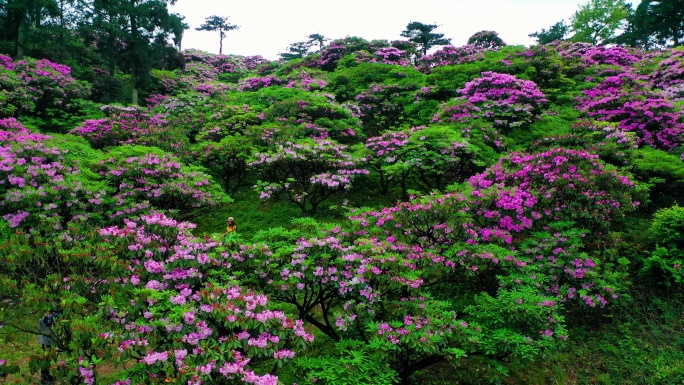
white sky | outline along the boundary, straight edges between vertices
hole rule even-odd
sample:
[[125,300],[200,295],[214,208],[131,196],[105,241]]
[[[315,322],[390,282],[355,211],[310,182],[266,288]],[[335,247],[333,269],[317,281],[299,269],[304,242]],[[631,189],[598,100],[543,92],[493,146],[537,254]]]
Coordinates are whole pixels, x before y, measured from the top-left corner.
[[[261,55],[268,59],[276,60],[279,52],[286,52],[289,45],[294,42],[307,40],[306,36],[315,33],[334,39],[355,36],[367,39],[405,40],[399,35],[410,21],[442,25],[435,32],[443,33],[456,46],[464,45],[470,36],[481,30],[495,30],[507,44],[529,45],[535,43],[527,34],[546,29],[564,18],[567,23],[580,4],[585,4],[585,0],[353,0],[237,0],[178,0],[171,10],[186,17],[185,21],[191,28],[185,32],[182,44],[183,49],[193,48],[218,54],[219,44],[218,32],[195,31],[209,15],[228,16],[230,23],[239,25],[240,29],[228,32],[223,42],[223,54]],[[629,0],[635,7],[639,0]]]

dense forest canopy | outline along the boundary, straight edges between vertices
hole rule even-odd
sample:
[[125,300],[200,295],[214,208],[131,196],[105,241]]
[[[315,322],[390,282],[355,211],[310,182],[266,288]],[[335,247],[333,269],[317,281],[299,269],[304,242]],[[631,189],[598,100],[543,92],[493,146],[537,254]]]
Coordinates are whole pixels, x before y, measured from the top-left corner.
[[[181,49],[183,32],[191,27],[162,0],[0,0],[0,339],[0,381],[11,383],[107,384],[435,384],[458,383],[679,384],[684,381],[683,322],[684,246],[684,52],[681,48],[684,9],[678,0],[642,1],[635,9],[622,0],[589,0],[567,19],[530,35],[540,43],[529,47],[508,45],[495,30],[475,31],[465,46],[454,46],[436,25],[409,20],[398,41],[333,38],[316,33],[290,45],[277,61],[223,53],[223,40],[237,27],[225,16],[209,15],[197,29],[214,33],[221,55]],[[37,326],[48,318],[47,332]]]

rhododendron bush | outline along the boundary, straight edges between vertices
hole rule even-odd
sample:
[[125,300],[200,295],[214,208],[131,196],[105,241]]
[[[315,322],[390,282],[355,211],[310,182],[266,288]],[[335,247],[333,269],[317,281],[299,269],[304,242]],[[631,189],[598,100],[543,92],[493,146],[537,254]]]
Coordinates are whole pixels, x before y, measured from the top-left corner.
[[146,110],[136,107],[103,106],[101,109],[108,115],[106,118],[87,120],[83,122],[80,126],[73,129],[70,133],[83,137],[90,142],[93,147],[99,149],[107,147],[128,144],[153,145],[162,143],[155,143],[154,136],[164,129],[167,122],[159,115],[150,115]]
[[193,155],[202,162],[202,165],[223,185],[224,191],[235,191],[244,184],[243,182],[247,176],[247,164],[253,148],[251,140],[245,136],[227,136],[217,143],[213,142],[202,142],[194,146]]
[[482,173],[472,177],[469,182],[474,189],[470,194],[478,199],[478,213],[483,221],[493,224],[506,231],[519,232],[530,229],[539,230],[556,221],[575,221],[580,228],[593,229],[606,229],[614,222],[639,205],[642,198],[642,192],[628,176],[608,167],[593,154],[580,150],[556,148],[541,153],[531,154],[515,153],[503,158],[499,162]]
[[417,88],[416,84],[408,84],[404,85],[394,84],[391,85],[371,84],[368,91],[362,92],[356,96],[356,103],[358,104],[360,112],[360,117],[368,134],[374,135],[388,129],[397,128],[408,119],[405,113],[405,107],[408,101],[414,99],[414,94]]
[[275,198],[283,196],[296,205],[305,213],[314,213],[319,204],[335,193],[349,189],[354,179],[359,175],[368,174],[368,170],[358,167],[358,161],[349,152],[346,146],[337,144],[333,141],[316,139],[293,142],[283,142],[269,152],[254,153],[250,166],[256,170],[259,179],[255,187],[262,199]]
[[418,68],[425,73],[429,73],[432,68],[467,63],[480,60],[484,57],[483,52],[483,47],[472,45],[461,46],[463,47],[445,46],[432,53],[421,57],[418,61]]
[[[381,354],[380,362],[388,364],[404,382],[418,371],[444,360],[462,358],[472,353],[530,358],[542,351],[562,343],[565,333],[554,297],[540,291],[532,282],[543,282],[542,277],[494,294],[479,293],[478,283],[495,278],[486,271],[492,260],[516,273],[522,270],[506,249],[498,246],[469,244],[463,226],[467,222],[468,214],[447,205],[425,201],[412,203],[354,217],[362,225],[355,229],[331,225],[304,235],[292,246],[272,249],[262,244],[244,248],[239,254],[234,254],[233,269],[244,271],[251,283],[266,291],[273,300],[295,305],[299,316],[334,340],[355,338],[364,341]],[[455,232],[445,240],[423,243],[407,242],[421,230],[414,223],[433,223],[439,217],[449,218]],[[500,329],[495,319],[504,319],[518,326]],[[445,290],[455,290],[460,286],[464,291],[452,297],[443,296]],[[394,213],[406,217],[407,221],[391,219]],[[435,232],[441,232],[446,226],[434,224]],[[473,265],[478,265],[485,271],[481,275]],[[396,223],[395,227],[381,222]]]
[[458,90],[459,95],[454,102],[449,103],[442,107],[440,112],[435,116],[434,121],[446,122],[465,121],[469,119],[480,118],[492,123],[497,128],[507,132],[516,127],[527,127],[537,118],[547,101],[544,95],[533,82],[516,78],[510,75],[491,72],[483,72],[481,77],[467,83],[463,89]]
[[0,98],[3,102],[0,108],[0,117],[6,117],[24,115],[30,115],[46,119],[54,116],[61,117],[63,112],[75,112],[77,108],[76,99],[87,96],[89,92],[88,86],[84,82],[79,82],[71,76],[71,67],[45,60],[24,59],[15,61],[4,55],[0,55]]
[[[234,74],[236,78],[240,77],[249,69],[254,69],[252,65],[245,62],[245,58],[227,55],[212,55],[196,50],[189,50],[184,52],[185,64],[185,76],[192,78],[196,81],[203,82],[219,79],[229,74]],[[171,87],[173,89],[178,87]]]
[[53,227],[52,231],[64,229],[71,220],[86,220],[93,216],[98,219],[103,213],[107,195],[105,184],[84,180],[79,177],[80,169],[78,165],[65,161],[64,154],[65,150],[46,144],[49,136],[30,131],[14,118],[0,119],[0,193],[2,197],[0,204],[3,219],[13,228],[20,227],[28,229],[34,226],[40,221],[48,221]]
[[617,123],[619,129],[629,132],[635,132],[637,136],[637,145],[647,145],[659,149],[674,150],[680,147],[684,137],[684,123],[678,108],[661,94],[652,90],[633,73],[623,73],[618,75],[608,77],[596,87],[583,91],[584,96],[580,98],[578,108],[588,116],[597,120]]
[[[312,340],[313,336],[304,330],[302,322],[288,317],[281,311],[269,308],[269,301],[264,295],[242,287],[230,273],[231,262],[228,251],[215,241],[194,239],[188,232],[194,225],[173,220],[161,214],[152,214],[125,221],[122,227],[107,227],[81,235],[84,241],[59,251],[63,260],[72,262],[64,265],[59,274],[48,276],[45,288],[31,285],[23,288],[23,301],[34,306],[59,310],[61,314],[54,328],[53,348],[31,358],[33,368],[46,367],[52,375],[74,384],[94,380],[96,366],[105,358],[125,364],[121,383],[203,383],[219,377],[231,383],[277,384],[277,376],[269,372],[275,362],[280,366]],[[102,269],[110,272],[105,276]]]
[[380,192],[386,195],[391,185],[398,184],[405,198],[408,192],[409,181],[411,180],[425,192],[436,189],[440,190],[450,184],[463,181],[473,175],[478,167],[479,160],[475,149],[451,128],[447,127],[415,127],[408,130],[387,132],[381,136],[369,138],[365,142],[367,166],[377,173]]
[[185,215],[194,209],[207,206],[216,206],[222,203],[230,202],[230,198],[223,193],[213,182],[212,178],[199,167],[182,165],[180,160],[172,155],[150,148],[135,146],[116,148],[107,153],[104,159],[100,160],[93,170],[101,176],[114,190],[113,198],[120,207],[113,215],[117,216],[123,214],[131,203],[147,201],[153,206],[158,209]]

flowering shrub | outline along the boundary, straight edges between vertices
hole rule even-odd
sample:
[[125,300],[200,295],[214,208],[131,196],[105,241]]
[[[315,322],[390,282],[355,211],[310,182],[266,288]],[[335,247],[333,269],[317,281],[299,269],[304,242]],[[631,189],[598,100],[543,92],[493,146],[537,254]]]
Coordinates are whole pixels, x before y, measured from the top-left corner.
[[244,134],[250,127],[260,125],[263,120],[263,114],[258,114],[252,110],[245,103],[242,107],[234,105],[227,106],[208,118],[204,123],[197,134],[196,139],[200,141],[204,141],[219,142],[227,137]]
[[672,102],[668,101],[660,94],[652,91],[645,85],[639,81],[636,75],[629,73],[625,73],[608,77],[595,88],[583,91],[584,95],[579,101],[578,109],[590,117],[603,121],[618,123],[618,128],[628,132],[635,132],[637,136],[637,145],[646,145],[661,149],[672,150],[680,146],[684,137],[684,125],[681,121],[680,115]]
[[612,65],[624,67],[629,67],[641,59],[637,56],[627,48],[618,46],[611,47],[599,46],[588,48],[581,53],[581,60],[588,65]]
[[347,54],[347,50],[345,45],[337,40],[332,42],[321,51],[320,56],[320,60],[319,65],[321,69],[328,71],[332,71],[336,68],[338,61]]
[[419,59],[417,63],[418,70],[428,74],[432,68],[446,66],[468,63],[483,59],[484,57],[484,52],[482,47],[471,45],[461,46],[463,47],[446,46],[430,54],[424,56]]
[[456,97],[455,102],[444,105],[432,121],[446,122],[465,121],[472,118],[481,118],[492,123],[496,128],[506,131],[516,127],[526,127],[537,118],[547,101],[544,95],[534,82],[518,79],[511,75],[489,72],[483,72],[481,77],[467,83],[463,89],[457,91],[462,96]]
[[471,36],[468,40],[467,44],[472,45],[486,49],[493,50],[506,45],[506,43],[499,37],[497,32],[493,31],[484,30],[476,33]]
[[406,52],[394,47],[383,47],[373,53],[378,58],[373,61],[381,62],[385,64],[404,65],[409,65]]
[[572,84],[568,81],[563,72],[564,68],[558,54],[553,47],[546,45],[536,45],[523,50],[514,51],[501,61],[507,68],[506,72],[518,74],[522,74],[525,78],[534,82],[546,95],[550,100],[555,101],[555,93],[567,99],[566,92],[566,88]]
[[185,76],[192,77],[195,81],[202,82],[218,79],[220,75],[229,74],[241,74],[249,70],[248,66],[244,63],[243,58],[225,55],[215,55],[195,50],[187,50],[182,53],[185,59]]
[[488,226],[495,225],[501,229],[515,233],[532,230],[541,230],[545,226],[558,221],[574,221],[577,227],[591,230],[606,229],[614,222],[638,206],[641,192],[629,177],[605,166],[596,155],[580,150],[556,148],[544,152],[533,154],[515,153],[501,159],[498,163],[470,179],[470,184],[474,189],[471,194],[476,197],[479,207],[476,212]]
[[239,88],[242,91],[255,91],[265,87],[269,87],[283,84],[284,82],[283,80],[274,76],[268,76],[266,77],[255,77],[244,79],[241,84]]
[[570,134],[560,135],[549,135],[532,143],[530,149],[535,149],[532,151],[540,151],[560,147],[568,149],[583,150],[599,155],[599,158],[607,163],[615,165],[627,165],[628,151],[637,149],[636,142],[636,134],[619,129],[615,123],[611,123],[592,121],[580,121],[573,125],[573,126]]
[[277,375],[268,372],[274,364],[280,366],[294,357],[294,350],[303,349],[314,337],[303,329],[302,321],[290,319],[282,311],[269,308],[269,301],[263,294],[241,287],[230,273],[231,261],[225,248],[211,239],[200,240],[193,237],[189,231],[194,225],[173,220],[161,214],[151,214],[128,220],[120,227],[108,227],[82,234],[84,241],[77,247],[59,249],[63,259],[72,261],[59,276],[48,277],[49,285],[25,288],[23,293],[29,304],[43,307],[55,300],[63,306],[59,319],[53,327],[53,349],[30,357],[33,370],[44,367],[56,378],[71,378],[70,385],[80,382],[94,383],[96,368],[106,358],[118,364],[126,363],[120,384],[143,383],[188,383],[199,384],[221,378],[228,381],[276,385]]
[[47,120],[54,118],[62,118],[79,110],[77,99],[86,97],[90,92],[89,88],[85,83],[77,81],[71,75],[71,67],[45,60],[23,59],[11,62],[9,58],[3,55],[0,70],[0,118],[24,116],[31,116]]
[[403,197],[407,197],[409,179],[426,192],[436,189],[442,189],[447,185],[465,180],[474,174],[473,155],[469,146],[463,139],[450,128],[442,127],[414,127],[413,129],[396,132],[388,132],[378,137],[367,138],[365,145],[368,167],[378,173],[380,192],[386,195],[391,184],[396,183],[400,185]]
[[413,100],[415,91],[418,87],[414,84],[392,84],[388,85],[378,84],[371,84],[368,90],[361,93],[356,96],[356,103],[360,110],[362,123],[366,133],[369,135],[375,135],[387,129],[399,127],[408,118],[405,114],[405,108],[409,100]]
[[666,51],[668,55],[667,57],[659,62],[657,67],[650,73],[649,78],[650,82],[657,88],[666,89],[670,87],[678,86],[684,83],[684,69],[683,65],[684,59],[684,51],[671,49]]
[[201,142],[194,146],[192,153],[195,158],[200,160],[201,164],[219,181],[221,182],[226,192],[234,192],[241,186],[247,175],[247,161],[253,150],[251,140],[245,136],[227,136],[217,143],[213,142]]
[[[368,53],[377,51],[382,48],[386,48],[389,44],[385,41],[375,41],[369,42],[363,39],[356,37],[349,37],[342,39],[334,40],[320,51],[318,66],[325,71],[333,71],[337,68],[338,64],[343,57],[351,54],[360,53],[358,62],[362,62],[371,59]],[[361,51],[366,51],[365,53]]]
[[289,81],[286,87],[290,88],[296,85],[307,91],[319,91],[323,89],[327,84],[326,80],[312,78],[308,73],[303,73],[298,76],[290,76]]
[[170,154],[164,154],[151,148],[141,147],[123,147],[114,149],[107,154],[107,158],[100,160],[93,170],[103,177],[108,184],[116,188],[116,193],[113,197],[121,207],[111,216],[124,215],[132,202],[141,202],[146,201],[159,210],[168,210],[184,214],[200,207],[213,206],[230,201],[226,195],[212,183],[211,177],[204,173],[201,168],[182,165],[179,160]]
[[66,161],[64,157],[65,150],[50,146],[46,142],[50,137],[45,135],[31,132],[14,118],[0,119],[0,194],[0,212],[11,228],[30,229],[42,221],[52,227],[53,232],[63,229],[72,221],[94,220],[103,213],[103,204],[107,198],[104,185],[81,180],[79,167]]
[[254,188],[260,193],[260,199],[275,198],[284,194],[288,200],[294,203],[305,213],[314,213],[320,203],[335,193],[349,189],[355,177],[364,174],[368,174],[368,170],[357,168],[358,161],[349,153],[346,146],[337,144],[329,140],[303,140],[298,142],[282,142],[275,148],[268,152],[261,152],[255,153],[249,165],[257,171],[259,180]]
[[410,169],[401,170],[404,172],[396,172],[389,174],[388,166],[397,161],[397,152],[402,148],[407,145],[410,133],[406,129],[401,131],[393,131],[387,132],[379,136],[367,138],[365,142],[368,164],[368,168],[374,171],[378,174],[378,181],[381,194],[387,194],[392,183],[403,183],[404,186],[411,172]]
[[148,111],[135,106],[131,107],[108,106],[106,105],[100,108],[107,113],[108,117],[100,119],[93,119],[84,121],[80,126],[73,129],[70,133],[85,138],[96,149],[127,144],[153,145],[152,140],[152,135],[165,128],[166,123],[159,114],[151,116]]
[[264,122],[275,124],[288,131],[290,138],[305,138],[332,139],[340,142],[351,143],[358,141],[362,136],[360,121],[347,110],[333,101],[332,95],[324,94],[315,94],[305,93],[300,91],[293,94],[285,100],[274,102],[262,115]]
[[247,56],[242,58],[242,62],[243,64],[248,70],[253,71],[255,70],[261,65],[269,63],[269,60],[268,60],[264,58],[260,55],[255,55],[251,56]]
[[[565,332],[562,324],[549,324],[548,317],[559,319],[555,303],[528,289],[516,289],[496,297],[473,295],[473,291],[459,292],[458,298],[468,297],[466,305],[439,299],[429,288],[436,285],[453,272],[464,271],[459,276],[464,288],[484,277],[473,274],[429,244],[405,242],[414,228],[425,223],[437,223],[432,220],[442,208],[435,204],[428,210],[415,209],[417,202],[410,207],[404,206],[360,214],[356,217],[361,225],[356,232],[337,226],[315,226],[316,230],[299,237],[294,247],[270,248],[262,244],[247,248],[235,256],[234,268],[253,274],[253,282],[278,300],[295,306],[304,319],[334,340],[354,338],[365,342],[378,353],[378,365],[389,365],[405,383],[417,371],[446,359],[462,359],[468,354],[486,349],[492,354],[501,349],[516,355],[533,355],[562,341]],[[508,331],[505,337],[496,335],[493,320],[509,311],[494,310],[503,307],[517,309],[519,317],[527,321]],[[472,248],[451,244],[451,248],[460,255],[471,254]],[[457,223],[454,238],[463,234],[462,217],[450,217]],[[520,305],[513,302],[518,298],[526,298]],[[515,266],[502,258],[501,264]],[[440,288],[452,290],[453,286],[447,285]]]

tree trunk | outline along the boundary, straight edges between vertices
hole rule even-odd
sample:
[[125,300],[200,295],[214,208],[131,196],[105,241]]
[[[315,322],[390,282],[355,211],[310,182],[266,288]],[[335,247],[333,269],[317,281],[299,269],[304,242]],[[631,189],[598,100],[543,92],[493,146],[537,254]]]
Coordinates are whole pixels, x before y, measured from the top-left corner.
[[220,42],[219,55],[222,55],[222,43],[224,36],[223,30],[221,29],[219,29],[220,35]]
[[130,63],[131,67],[131,103],[138,106],[138,69],[138,61],[136,45],[138,41],[137,21],[133,13],[135,10],[135,0],[130,0],[131,8],[130,22],[131,32],[131,40],[128,47],[131,53]]
[[26,35],[25,37],[26,25],[26,15],[22,12],[18,12],[17,28],[16,47],[16,58],[18,59],[22,58],[25,53],[25,43]]
[[135,76],[132,75],[131,78],[132,85],[131,86],[131,101],[133,105],[138,105],[139,103],[138,89],[136,85],[135,84],[137,80]]

